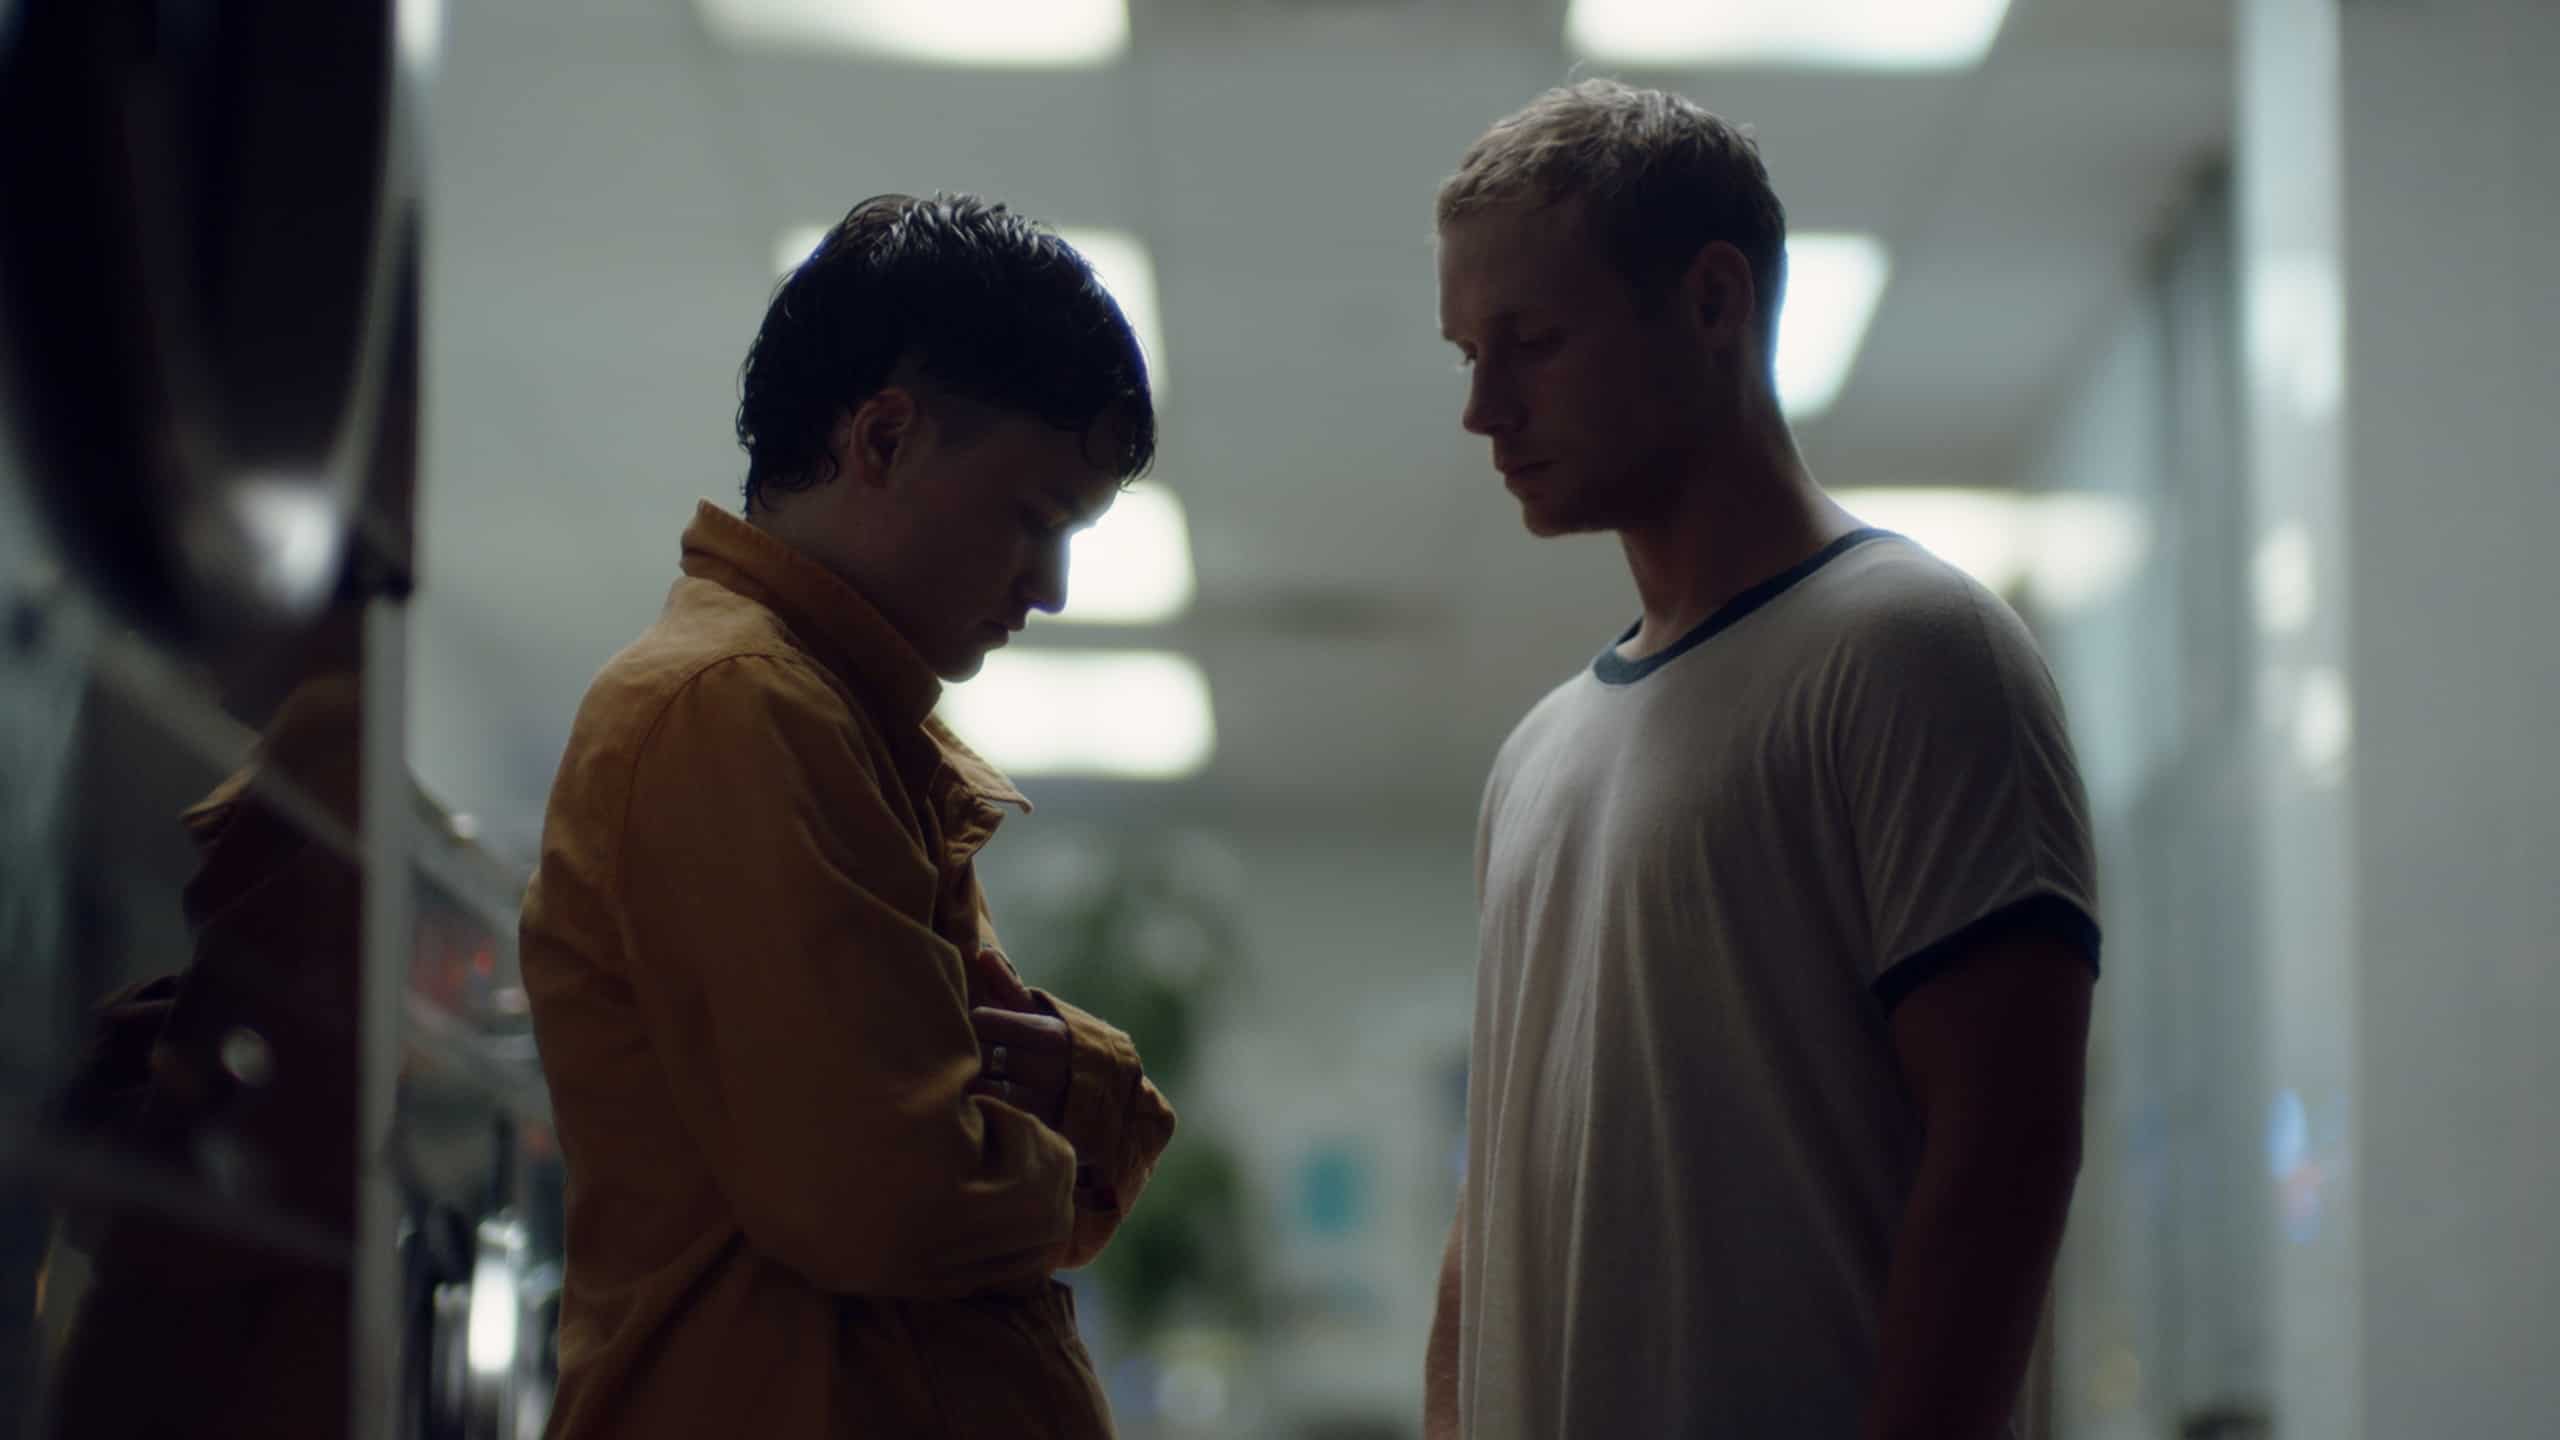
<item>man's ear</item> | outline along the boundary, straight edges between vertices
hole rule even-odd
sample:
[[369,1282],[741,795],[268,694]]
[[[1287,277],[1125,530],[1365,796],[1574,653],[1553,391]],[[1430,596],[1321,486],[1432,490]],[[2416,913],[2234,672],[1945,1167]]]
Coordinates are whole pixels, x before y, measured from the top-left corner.
[[1686,267],[1679,281],[1682,303],[1700,328],[1701,337],[1714,349],[1725,349],[1752,331],[1759,302],[1749,262],[1732,243],[1714,240],[1700,249]]
[[830,449],[840,477],[858,486],[879,487],[887,483],[893,461],[902,447],[913,441],[921,412],[912,393],[901,387],[888,387],[874,393],[851,411],[840,414],[830,438]]

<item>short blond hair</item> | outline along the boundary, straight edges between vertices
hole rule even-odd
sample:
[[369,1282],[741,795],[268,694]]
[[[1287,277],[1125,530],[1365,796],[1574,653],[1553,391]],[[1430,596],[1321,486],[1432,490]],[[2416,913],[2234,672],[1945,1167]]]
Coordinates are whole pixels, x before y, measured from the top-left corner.
[[1593,78],[1547,91],[1496,123],[1473,143],[1438,191],[1435,208],[1439,227],[1486,210],[1520,203],[1536,208],[1579,201],[1620,268],[1638,285],[1655,286],[1677,274],[1702,247],[1719,240],[1733,245],[1750,264],[1764,345],[1771,340],[1785,282],[1786,219],[1751,132],[1676,94]]

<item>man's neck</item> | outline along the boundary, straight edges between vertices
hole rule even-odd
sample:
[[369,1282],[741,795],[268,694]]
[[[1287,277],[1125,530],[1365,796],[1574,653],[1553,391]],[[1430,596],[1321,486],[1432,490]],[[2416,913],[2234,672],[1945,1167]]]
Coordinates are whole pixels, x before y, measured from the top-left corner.
[[848,564],[822,540],[822,530],[812,512],[826,498],[803,493],[777,505],[769,503],[745,514],[744,520],[835,575],[860,592],[869,593]]
[[1856,526],[1856,520],[1823,493],[1807,471],[1781,423],[1731,447],[1687,477],[1673,506],[1655,522],[1619,532],[1644,613],[1637,634],[1620,648],[1631,658],[1643,658],[1670,646],[1743,591],[1798,564]]

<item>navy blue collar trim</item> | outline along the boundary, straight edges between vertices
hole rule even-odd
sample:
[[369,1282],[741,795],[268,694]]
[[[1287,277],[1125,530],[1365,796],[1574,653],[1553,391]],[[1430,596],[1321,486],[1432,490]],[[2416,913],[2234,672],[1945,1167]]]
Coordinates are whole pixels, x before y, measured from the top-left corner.
[[1868,541],[1893,535],[1890,531],[1868,526],[1842,535],[1810,557],[1783,572],[1742,591],[1673,644],[1643,659],[1629,659],[1616,648],[1637,633],[1642,621],[1632,624],[1593,661],[1592,672],[1603,684],[1628,685],[1641,680],[1751,614],[1850,549]]

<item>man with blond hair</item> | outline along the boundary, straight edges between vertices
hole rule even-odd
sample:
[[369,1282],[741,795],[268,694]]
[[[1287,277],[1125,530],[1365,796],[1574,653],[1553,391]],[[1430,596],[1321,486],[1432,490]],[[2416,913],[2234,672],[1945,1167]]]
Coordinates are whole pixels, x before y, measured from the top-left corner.
[[1544,95],[1479,138],[1438,194],[1440,323],[1470,372],[1464,413],[1536,536],[1612,532],[1622,545],[1641,616],[1529,713],[1502,748],[1484,798],[1478,841],[1480,940],[1464,1188],[1451,1232],[1426,1372],[1428,1433],[1491,1440],[1578,1436],[1983,1440],[2011,1431],[2078,1163],[2085,1040],[2099,945],[2087,809],[2053,683],[2019,619],[1991,593],[1904,538],[1863,526],[1817,485],[1795,448],[1771,372],[1786,260],[1784,212],[1750,136],[1678,96],[1595,80]]

